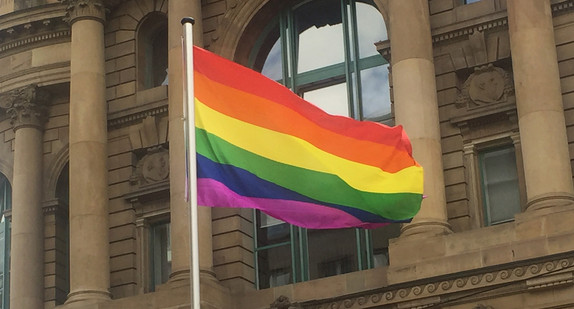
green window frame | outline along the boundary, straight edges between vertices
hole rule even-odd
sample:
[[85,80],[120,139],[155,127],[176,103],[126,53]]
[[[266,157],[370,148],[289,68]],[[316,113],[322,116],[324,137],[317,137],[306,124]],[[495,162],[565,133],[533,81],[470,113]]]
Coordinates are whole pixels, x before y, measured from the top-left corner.
[[483,206],[483,217],[485,226],[489,226],[503,223],[513,221],[515,214],[521,212],[519,180],[516,161],[516,157],[514,145],[509,145],[481,150],[478,154]]
[[150,271],[149,286],[149,291],[155,291],[156,287],[167,282],[171,271],[171,244],[170,221],[160,221],[152,224],[149,230],[149,267]]
[[0,217],[1,215],[0,224],[0,272],[1,270],[0,279],[0,309],[8,309],[9,307],[10,256],[10,240],[11,222],[5,217],[4,213],[11,208],[11,187],[7,178],[0,172]]
[[[275,18],[263,29],[250,54],[249,66],[282,84],[306,99],[311,92],[344,85],[346,115],[359,120],[365,119],[392,124],[390,96],[388,84],[388,63],[376,50],[374,43],[387,39],[383,16],[369,15],[376,17],[381,29],[364,24],[366,19],[357,17],[372,8],[379,14],[373,1],[353,0],[318,0],[314,1],[300,1],[281,10]],[[374,230],[352,229],[324,230],[314,230],[297,227],[272,218],[254,209],[254,232],[255,284],[257,289],[267,288],[388,265],[388,239],[400,236],[400,225],[394,224]],[[305,55],[302,54],[303,36],[308,29],[314,30],[335,27],[342,42],[332,42],[340,57],[330,62],[319,59],[324,65],[302,65]],[[374,115],[368,112],[373,103],[383,105]],[[384,91],[369,95],[373,85]],[[372,35],[366,42],[360,34]],[[373,33],[382,34],[373,39]],[[368,75],[376,71],[378,75]]]

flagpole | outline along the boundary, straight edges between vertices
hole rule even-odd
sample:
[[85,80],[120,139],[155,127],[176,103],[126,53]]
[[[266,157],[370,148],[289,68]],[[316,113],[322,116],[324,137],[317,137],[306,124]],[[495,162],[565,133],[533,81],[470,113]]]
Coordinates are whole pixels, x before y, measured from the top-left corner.
[[187,181],[187,197],[190,209],[189,213],[190,227],[190,247],[191,249],[190,262],[191,309],[200,309],[200,291],[198,231],[197,187],[196,145],[195,140],[195,120],[194,97],[194,82],[193,53],[193,31],[194,19],[190,17],[182,18],[183,32],[183,46],[184,88],[184,118],[186,137]]

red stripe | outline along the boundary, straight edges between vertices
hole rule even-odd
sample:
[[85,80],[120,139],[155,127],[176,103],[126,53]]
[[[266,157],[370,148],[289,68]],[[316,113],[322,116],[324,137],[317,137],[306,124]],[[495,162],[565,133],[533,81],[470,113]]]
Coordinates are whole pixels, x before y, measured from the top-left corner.
[[330,115],[299,97],[283,86],[254,71],[198,47],[194,47],[194,69],[214,81],[266,99],[282,105],[300,114],[325,129],[344,136],[359,140],[364,140],[394,147],[401,151],[406,151],[410,156],[412,149],[409,141],[401,126],[389,127],[378,123],[365,121],[357,121],[346,117]]

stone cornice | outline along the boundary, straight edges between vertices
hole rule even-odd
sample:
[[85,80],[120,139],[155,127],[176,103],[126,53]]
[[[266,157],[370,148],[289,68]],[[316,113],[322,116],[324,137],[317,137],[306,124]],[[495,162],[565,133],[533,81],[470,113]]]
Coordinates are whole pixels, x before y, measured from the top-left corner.
[[47,106],[50,96],[47,91],[33,84],[13,90],[0,96],[0,108],[6,109],[6,114],[10,117],[14,130],[16,130],[22,127],[35,127],[41,129],[46,121],[47,119]]
[[523,291],[550,287],[560,285],[573,284],[574,257],[570,251],[569,253],[506,265],[470,271],[456,276],[443,276],[400,285],[395,287],[391,286],[381,289],[329,300],[313,301],[302,303],[303,307],[309,309],[346,308],[371,308],[375,306],[392,304],[407,303],[417,300],[429,300],[428,305],[436,305],[450,300],[449,295],[457,294],[465,296],[478,290],[486,292],[511,285],[518,285],[517,290]]
[[145,105],[141,107],[122,111],[114,113],[108,115],[108,128],[114,128],[126,126],[136,123],[141,122],[145,118],[149,116],[166,115],[168,114],[168,109],[167,100],[163,100],[155,103]]
[[78,20],[87,19],[93,19],[99,21],[103,23],[105,21],[106,9],[102,0],[59,0],[66,5],[66,15],[65,20],[71,24]]
[[[451,24],[447,26],[437,28],[432,30],[432,40],[433,44],[443,43],[463,39],[475,32],[483,32],[489,30],[507,29],[508,25],[507,11],[500,11],[482,17],[458,23]],[[566,0],[554,3],[551,6],[553,16],[555,16],[566,13],[574,9],[574,0]],[[390,62],[390,53],[391,45],[388,40],[375,43],[380,54]]]
[[69,40],[70,34],[70,30],[69,25],[64,22],[65,11],[61,5],[49,5],[45,6],[37,7],[5,15],[0,18],[0,53],[5,55],[23,50],[30,46],[35,47],[52,43],[55,41]]

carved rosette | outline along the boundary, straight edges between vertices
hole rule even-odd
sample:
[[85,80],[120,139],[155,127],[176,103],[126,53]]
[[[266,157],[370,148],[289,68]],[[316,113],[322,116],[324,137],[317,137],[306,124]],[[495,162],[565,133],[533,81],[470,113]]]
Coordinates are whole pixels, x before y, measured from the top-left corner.
[[131,179],[133,184],[139,184],[140,188],[142,186],[150,185],[162,182],[167,181],[169,176],[169,154],[168,150],[160,146],[148,149],[146,154],[139,160],[134,174]]
[[67,14],[64,20],[71,24],[76,21],[82,19],[94,19],[99,21],[103,23],[105,20],[105,16],[106,10],[102,0],[59,0],[68,7],[66,7]]
[[50,96],[48,92],[34,84],[33,84],[9,92],[0,98],[0,108],[6,109],[6,113],[9,117],[14,130],[16,130],[22,127],[35,127],[41,130],[47,119],[47,107]]
[[508,98],[514,94],[514,89],[512,80],[509,73],[501,68],[490,65],[475,68],[474,74],[471,74],[465,82],[456,100],[456,106],[459,108],[466,107],[470,109],[481,107],[494,104],[507,102]]

